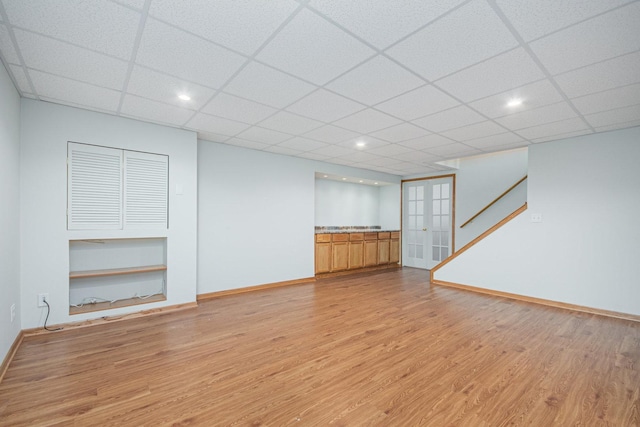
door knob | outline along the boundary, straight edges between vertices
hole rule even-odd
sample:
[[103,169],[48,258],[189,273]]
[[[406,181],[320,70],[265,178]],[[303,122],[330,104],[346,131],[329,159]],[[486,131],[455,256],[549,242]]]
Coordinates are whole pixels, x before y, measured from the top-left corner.
[[427,228],[422,228],[422,231],[427,231]]

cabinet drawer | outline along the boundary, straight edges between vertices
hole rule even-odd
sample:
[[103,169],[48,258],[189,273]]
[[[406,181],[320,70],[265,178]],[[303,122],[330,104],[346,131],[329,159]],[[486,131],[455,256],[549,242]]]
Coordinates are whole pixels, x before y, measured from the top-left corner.
[[378,238],[378,233],[374,232],[372,233],[364,233],[364,239],[367,240],[377,240]]
[[390,235],[391,239],[399,239],[400,237],[400,232],[398,231],[393,231],[395,232],[391,232]]
[[364,240],[364,233],[351,233],[350,236],[350,241],[360,241]]
[[331,234],[316,234],[316,236],[315,241],[319,243],[326,243],[331,242]]
[[345,242],[349,241],[349,234],[347,233],[338,233],[332,235],[332,241],[335,242]]
[[390,232],[379,232],[378,235],[378,239],[389,239],[390,237]]

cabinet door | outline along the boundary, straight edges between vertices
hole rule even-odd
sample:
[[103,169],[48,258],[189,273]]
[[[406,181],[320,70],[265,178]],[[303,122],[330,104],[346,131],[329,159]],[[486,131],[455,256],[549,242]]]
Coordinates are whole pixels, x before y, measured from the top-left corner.
[[315,246],[315,274],[323,273],[327,273],[331,271],[331,243],[317,243]]
[[389,263],[390,255],[390,240],[379,240],[378,243],[378,264],[387,264]]
[[364,264],[364,244],[361,240],[357,242],[350,242],[349,247],[349,269],[353,269],[362,268]]
[[332,244],[332,249],[331,247],[332,255],[332,271],[336,271],[347,270],[349,263],[349,242],[337,242]]
[[378,247],[377,249],[378,243],[376,240],[369,240],[364,242],[364,266],[373,266],[377,265]]
[[394,239],[390,241],[390,251],[389,262],[392,263],[398,263],[400,259],[399,247],[400,247],[398,239]]

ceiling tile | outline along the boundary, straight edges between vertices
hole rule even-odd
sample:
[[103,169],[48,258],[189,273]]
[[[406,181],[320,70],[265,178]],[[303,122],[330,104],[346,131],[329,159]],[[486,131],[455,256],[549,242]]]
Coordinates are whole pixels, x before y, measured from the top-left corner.
[[185,126],[191,129],[200,130],[223,135],[233,136],[249,128],[248,124],[238,122],[219,117],[201,113],[197,113]]
[[29,73],[38,95],[59,101],[72,103],[78,106],[83,106],[104,111],[116,112],[120,101],[120,92],[68,79],[30,69]]
[[640,103],[640,83],[638,83],[581,97],[570,100],[582,114],[590,114],[633,105]]
[[492,121],[485,121],[478,123],[442,132],[443,137],[444,136],[460,142],[496,134],[503,133],[507,130]]
[[31,86],[29,83],[27,76],[23,67],[17,65],[9,64],[9,69],[15,80],[18,86],[18,90],[22,93],[32,92]]
[[[129,81],[126,92],[139,96],[195,110],[200,109],[204,103],[208,101],[215,92],[213,89],[208,88],[138,66],[134,66]],[[191,101],[183,101],[178,98],[178,94],[187,94],[191,97]]]
[[350,160],[339,158],[340,157],[336,157],[328,160],[326,161],[335,164],[349,166],[351,166],[355,164],[356,163]]
[[600,127],[607,126],[619,123],[622,123],[640,120],[640,104],[597,113],[593,114],[585,115],[585,119],[594,127]]
[[125,95],[121,110],[121,114],[141,119],[163,124],[171,124],[177,126],[181,126],[192,116],[194,112],[186,109],[146,99],[131,95]]
[[440,111],[445,110],[459,104],[460,103],[440,90],[430,85],[426,85],[377,105],[376,109],[406,120],[410,120]]
[[288,148],[295,149],[304,152],[314,150],[328,146],[329,144],[301,137],[295,137],[278,144],[278,146]]
[[571,132],[579,131],[588,129],[588,127],[584,121],[580,118],[575,118],[542,125],[541,125],[519,130],[516,133],[527,139],[531,140],[565,134]]
[[524,141],[521,137],[511,132],[506,133],[498,134],[465,141],[465,144],[482,150],[489,149],[497,147],[503,147],[510,144],[514,144],[515,145]]
[[431,131],[438,132],[471,124],[486,120],[484,117],[467,107],[467,106],[462,105],[457,107],[421,118],[411,121],[415,124]]
[[562,139],[579,136],[593,133],[590,129],[583,129],[581,130],[573,131],[564,133],[556,134],[549,136],[537,138],[530,140],[534,143],[539,143],[552,141]]
[[539,125],[552,122],[576,117],[577,115],[570,105],[565,102],[560,102],[555,104],[550,105],[513,114],[496,119],[496,121],[511,130],[515,130]]
[[360,0],[345,1],[325,0],[312,0],[309,5],[355,34],[379,48],[384,48],[405,36],[416,30],[421,26],[433,20],[464,0],[439,0],[426,2],[422,0],[412,0],[399,2]]
[[199,141],[200,140],[204,140],[214,142],[224,143],[226,141],[230,139],[230,137],[226,135],[223,135],[215,133],[199,131],[197,132],[198,136]]
[[[537,82],[516,88],[469,103],[468,105],[486,116],[493,118],[505,116],[511,114],[528,110],[562,101],[563,98],[555,87],[551,83],[548,79],[544,79]],[[506,104],[513,99],[522,99],[522,104],[517,107],[510,107]]]
[[400,146],[401,145],[417,150],[427,150],[430,148],[450,144],[454,142],[452,140],[436,134],[435,134],[425,136],[405,141],[400,142]]
[[11,23],[16,26],[78,45],[87,48],[128,60],[132,55],[134,44],[140,21],[140,13],[111,2],[71,0],[63,1],[40,1],[4,0],[3,4]]
[[239,138],[253,141],[260,142],[271,145],[274,145],[283,141],[291,138],[292,135],[287,134],[269,129],[253,126],[248,129],[237,135]]
[[261,103],[281,108],[285,107],[312,91],[316,87],[281,72],[255,62],[251,62],[233,79],[225,89],[226,92],[251,100]]
[[372,133],[371,136],[391,142],[398,142],[426,135],[430,133],[424,129],[408,123],[401,123],[401,124],[394,126]]
[[370,105],[378,103],[401,94],[424,84],[424,81],[399,66],[392,61],[382,56],[377,56],[327,85],[329,89],[360,102]]
[[543,78],[545,76],[524,49],[518,48],[478,64],[438,81],[437,85],[457,97],[467,102],[484,97],[509,90]]
[[369,153],[374,154],[381,156],[392,156],[407,153],[413,152],[415,150],[396,144],[389,144],[389,145],[378,147],[368,150]]
[[7,63],[20,65],[20,60],[17,53],[16,49],[10,37],[9,31],[5,25],[0,24],[0,52],[4,58]]
[[296,15],[257,56],[256,59],[317,84],[322,85],[343,73],[375,54],[375,51],[317,15],[306,9]]
[[[354,149],[360,151],[382,146],[390,144],[389,142],[366,135],[362,135],[336,144],[341,146]],[[358,146],[359,143],[364,143],[364,146]]]
[[454,144],[445,145],[428,149],[427,152],[432,154],[446,158],[451,158],[457,156],[461,157],[465,156],[469,156],[481,153],[481,151],[460,143],[452,143]]
[[368,133],[400,123],[401,121],[390,116],[372,109],[367,109],[334,122],[335,125],[361,133]]
[[339,146],[333,145],[323,147],[319,149],[313,150],[309,153],[313,153],[323,155],[330,157],[336,157],[346,155],[354,152],[354,150]]
[[239,68],[246,61],[244,57],[193,35],[187,33],[153,19],[149,18],[147,20],[136,58],[136,62],[195,83],[215,88],[221,87]]
[[27,67],[41,70],[45,70],[49,73],[109,88],[121,90],[124,83],[127,67],[127,62],[111,57],[35,34],[15,29],[16,38],[24,60]]
[[285,147],[278,145],[271,145],[273,146],[269,146],[262,151],[264,151],[282,155],[295,156],[302,153],[301,152],[301,151]]
[[552,74],[556,74],[608,59],[640,49],[640,2],[636,2],[627,6],[589,20],[543,38],[530,44],[532,49],[546,68]]
[[517,46],[517,42],[513,36],[500,19],[484,0],[474,0],[442,18],[388,50],[388,54],[421,75],[432,81]]
[[379,158],[379,156],[372,154],[368,152],[360,151],[357,151],[340,156],[340,158],[355,163],[365,163],[370,161],[374,161]]
[[640,126],[640,120],[635,120],[630,122],[617,123],[609,125],[596,127],[595,130],[599,132],[603,132],[608,131],[626,128]]
[[146,0],[112,0],[117,3],[133,8],[140,10],[144,7],[145,1]]
[[288,107],[287,110],[308,117],[325,122],[332,122],[348,115],[352,114],[365,108],[365,106],[341,96],[330,92],[324,89],[318,89],[295,103]]
[[149,12],[153,16],[178,26],[193,33],[247,55],[252,55],[268,38],[296,9],[299,5],[291,0],[270,0],[266,2],[259,2],[247,0],[190,0],[188,6],[174,0],[153,0]]
[[202,109],[202,112],[250,124],[255,124],[278,111],[271,107],[221,92]]
[[225,144],[252,149],[258,150],[262,150],[270,146],[270,144],[261,143],[261,142],[245,140],[240,138],[232,138],[225,141]]
[[554,79],[568,96],[572,98],[634,83],[640,82],[640,52],[636,52],[606,61],[559,75],[554,77]]
[[304,136],[312,139],[317,140],[328,143],[333,144],[357,137],[359,134],[355,132],[345,129],[330,125],[326,125],[305,134]]
[[305,152],[298,155],[298,157],[299,157],[307,159],[319,161],[323,161],[328,159],[331,157],[329,156],[328,156],[312,152]]
[[259,126],[271,129],[292,134],[298,134],[310,131],[324,125],[322,122],[317,121],[284,111],[281,111],[261,122]]
[[441,157],[430,154],[426,152],[416,150],[405,153],[393,155],[392,157],[399,160],[406,161],[419,164],[428,162],[432,162],[439,161]]
[[598,0],[562,1],[554,0],[497,0],[496,2],[524,40],[529,41],[550,33],[626,3],[632,0],[610,0],[604,1]]

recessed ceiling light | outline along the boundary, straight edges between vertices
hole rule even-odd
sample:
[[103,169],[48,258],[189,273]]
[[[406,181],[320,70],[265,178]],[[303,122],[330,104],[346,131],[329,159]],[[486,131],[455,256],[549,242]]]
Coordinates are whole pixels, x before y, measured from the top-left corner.
[[522,99],[518,98],[512,98],[507,104],[508,107],[516,107],[522,105]]
[[378,185],[378,182],[374,182],[374,185]]
[[343,181],[348,179],[343,177],[342,179]]
[[191,99],[191,97],[189,95],[185,94],[179,94],[178,97],[180,100],[185,101],[190,101]]
[[363,180],[359,180],[359,183],[363,183]]
[[323,175],[324,178],[328,178],[328,175]]
[[361,148],[365,147],[366,143],[362,141],[360,141],[356,143],[356,145],[357,147]]

